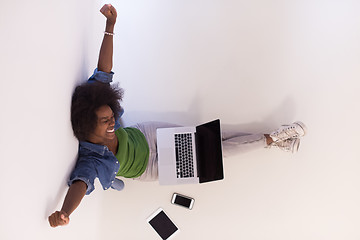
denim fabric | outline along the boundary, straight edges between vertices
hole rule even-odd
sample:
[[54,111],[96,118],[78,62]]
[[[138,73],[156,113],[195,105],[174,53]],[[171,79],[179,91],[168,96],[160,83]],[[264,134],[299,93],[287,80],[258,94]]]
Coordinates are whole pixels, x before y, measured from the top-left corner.
[[[87,190],[86,194],[89,195],[94,189],[94,181],[96,177],[99,178],[101,184],[104,190],[111,188],[118,190],[122,190],[124,187],[124,183],[120,180],[115,178],[120,166],[119,162],[111,151],[105,146],[81,141],[79,142],[78,159],[76,165],[71,174],[68,184],[70,186],[75,180],[81,180],[87,184]],[[113,72],[109,73],[99,71],[95,68],[94,74],[89,78],[88,83],[92,83],[96,81],[108,84],[112,83]],[[119,121],[124,111],[123,108],[121,112],[115,119],[115,131],[121,127]]]
[[108,84],[112,82],[112,77],[113,79],[114,72],[107,73],[105,72],[100,71],[96,68],[94,71],[93,75],[87,81],[91,83],[96,81],[104,83],[108,83]]
[[123,190],[124,186],[124,182],[121,180],[117,178],[115,178],[113,184],[112,182],[111,188],[119,191]]
[[87,185],[87,190],[86,195],[90,194],[94,189],[94,181],[97,176],[104,190],[106,190],[110,188],[114,182],[117,173],[120,167],[120,165],[117,159],[111,151],[105,146],[100,145],[87,142],[80,141],[79,148],[79,154],[77,162],[75,168],[72,173],[69,182],[68,181],[69,187],[74,181],[79,180],[84,181]]

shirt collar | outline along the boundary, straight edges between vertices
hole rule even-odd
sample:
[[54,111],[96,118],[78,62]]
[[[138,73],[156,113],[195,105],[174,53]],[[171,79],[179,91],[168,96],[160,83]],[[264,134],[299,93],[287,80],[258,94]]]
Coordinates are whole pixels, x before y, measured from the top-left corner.
[[109,149],[106,146],[97,144],[89,143],[91,142],[80,141],[79,143],[81,147],[93,152],[94,152],[100,155],[104,156],[106,151]]

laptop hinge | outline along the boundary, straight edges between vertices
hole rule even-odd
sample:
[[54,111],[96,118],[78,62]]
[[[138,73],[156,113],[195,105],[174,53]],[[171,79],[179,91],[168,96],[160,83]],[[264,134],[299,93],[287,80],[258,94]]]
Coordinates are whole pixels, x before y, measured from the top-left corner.
[[199,171],[200,168],[199,163],[200,162],[198,156],[199,158],[198,150],[199,152],[197,145],[198,147],[198,143],[197,132],[194,133],[195,142],[196,148],[195,146],[196,158],[197,159],[196,162],[197,169],[196,167],[197,173],[197,177],[200,178]]

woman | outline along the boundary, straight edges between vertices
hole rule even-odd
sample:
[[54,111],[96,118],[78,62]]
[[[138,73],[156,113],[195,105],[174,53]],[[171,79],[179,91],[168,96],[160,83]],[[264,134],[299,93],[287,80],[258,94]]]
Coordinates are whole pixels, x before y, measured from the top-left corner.
[[[78,206],[84,196],[90,194],[94,189],[94,179],[98,177],[104,190],[111,188],[121,190],[125,184],[115,176],[145,180],[156,180],[158,175],[157,169],[156,140],[156,128],[172,127],[177,125],[165,123],[151,122],[138,124],[132,127],[120,128],[119,120],[123,112],[119,102],[122,100],[123,93],[122,89],[110,85],[112,78],[113,31],[117,15],[115,8],[109,4],[102,7],[100,11],[107,19],[105,32],[100,51],[97,69],[87,82],[76,88],[72,99],[71,118],[74,135],[79,139],[79,156],[75,167],[68,183],[70,187],[66,196],[61,210],[53,213],[49,218],[49,222],[52,227],[68,224],[70,215]],[[305,135],[306,129],[304,124],[299,121],[290,125],[283,126],[270,134],[255,134],[223,133],[223,149],[224,157],[260,147],[277,147],[283,150],[293,152],[297,151],[300,142],[299,138]]]

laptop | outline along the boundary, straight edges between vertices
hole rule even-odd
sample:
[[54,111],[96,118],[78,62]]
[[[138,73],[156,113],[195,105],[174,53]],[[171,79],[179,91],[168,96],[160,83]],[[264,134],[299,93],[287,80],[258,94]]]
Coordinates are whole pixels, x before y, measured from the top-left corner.
[[159,181],[160,185],[194,184],[203,183],[220,180],[224,179],[221,132],[220,125],[220,120],[219,119],[194,127],[185,127],[165,128],[157,129],[157,141],[158,161]]

